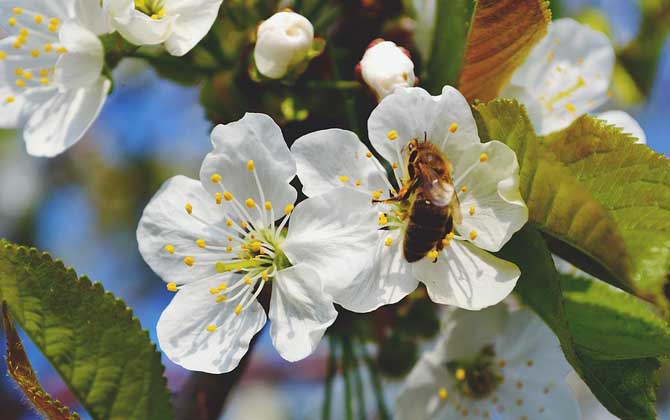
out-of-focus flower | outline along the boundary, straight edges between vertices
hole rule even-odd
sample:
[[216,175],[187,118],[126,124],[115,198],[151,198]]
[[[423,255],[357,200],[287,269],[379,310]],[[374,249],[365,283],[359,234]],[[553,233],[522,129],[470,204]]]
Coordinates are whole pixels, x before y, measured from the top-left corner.
[[155,45],[164,43],[166,49],[171,55],[182,56],[190,51],[210,30],[216,18],[223,0],[104,0],[103,6],[108,14],[111,24],[122,36],[135,45]]
[[433,351],[425,353],[408,377],[406,383],[397,400],[395,418],[399,420],[412,419],[449,419],[469,416],[502,420],[539,419],[580,419],[581,415],[576,399],[565,380],[571,369],[565,360],[556,337],[537,316],[524,308],[510,313],[504,303],[477,313],[457,309],[450,312],[445,321],[445,330]]
[[[516,265],[493,256],[486,251],[496,252],[527,222],[528,210],[519,193],[519,169],[515,153],[502,143],[495,141],[482,144],[469,106],[464,97],[454,88],[446,86],[441,96],[433,97],[421,88],[401,88],[385,98],[372,113],[368,123],[370,140],[376,151],[392,165],[396,182],[406,190],[423,181],[422,194],[427,194],[426,189],[435,188],[433,199],[417,193],[398,199],[382,165],[352,132],[334,129],[309,134],[297,140],[292,147],[304,193],[312,198],[343,185],[368,199],[359,201],[367,208],[374,208],[378,213],[377,240],[370,263],[353,284],[334,292],[335,301],[350,310],[358,312],[371,311],[382,305],[395,303],[414,290],[420,281],[426,285],[429,296],[435,302],[470,309],[480,309],[498,303],[512,291],[520,274]],[[413,211],[423,211],[422,220],[435,220],[424,229],[433,229],[434,245],[429,240],[424,259],[407,246],[406,233]],[[406,163],[420,145],[429,150],[425,158],[436,160],[440,157],[445,160],[445,167],[423,167],[426,173],[441,173],[434,181],[424,181],[414,177]],[[442,200],[441,207],[449,206],[454,213],[452,230],[447,220],[423,207],[417,210],[416,202],[430,204],[430,200]]]
[[397,87],[413,87],[416,79],[414,72],[414,64],[411,59],[408,51],[392,42],[379,39],[372,42],[368,47],[357,67],[357,70],[365,83],[370,87],[375,94],[378,100],[380,100],[392,93]]
[[646,144],[646,134],[638,122],[629,114],[623,111],[617,110],[612,110],[596,114],[595,117],[606,122],[607,124],[615,126],[622,130],[622,131],[631,135],[636,138],[638,143]]
[[[226,372],[235,368],[247,350],[250,340],[266,323],[266,314],[257,299],[267,282],[272,284],[269,317],[272,321],[270,332],[274,346],[285,359],[292,361],[302,359],[312,353],[326,329],[335,319],[337,315],[330,296],[323,286],[326,281],[349,283],[367,263],[367,250],[375,244],[376,213],[362,204],[367,198],[345,188],[307,200],[294,207],[297,192],[289,183],[296,175],[296,166],[279,128],[267,115],[248,114],[240,121],[216,127],[212,134],[213,151],[207,155],[202,165],[199,181],[180,176],[168,180],[147,206],[139,224],[137,235],[140,251],[145,260],[168,284],[168,289],[178,292],[162,315],[156,329],[162,349],[170,359],[188,369],[216,373]],[[285,228],[290,216],[291,222],[286,233]]]
[[314,46],[314,31],[311,22],[302,15],[289,11],[283,11],[275,14],[260,24],[257,31],[257,39],[254,51],[254,60],[259,73],[264,76],[271,79],[280,79],[284,77],[294,69],[300,70],[309,59]]
[[10,36],[0,40],[0,127],[18,128],[31,155],[51,157],[61,153],[80,140],[100,112],[112,83],[101,74],[104,62],[104,49],[97,35],[105,32],[107,28],[101,18],[102,10],[98,3],[85,0],[58,2],[17,0],[10,7],[5,1],[0,6],[3,28]]
[[[582,115],[592,112],[607,101],[615,57],[613,48],[608,38],[602,33],[568,18],[563,18],[551,23],[548,33],[533,49],[524,63],[514,74],[510,82],[502,91],[500,96],[505,97],[516,98],[525,105],[538,134],[545,135],[565,128]],[[637,122],[622,110],[615,113],[606,113],[595,116],[619,127],[638,138],[640,142],[646,142],[646,137]]]

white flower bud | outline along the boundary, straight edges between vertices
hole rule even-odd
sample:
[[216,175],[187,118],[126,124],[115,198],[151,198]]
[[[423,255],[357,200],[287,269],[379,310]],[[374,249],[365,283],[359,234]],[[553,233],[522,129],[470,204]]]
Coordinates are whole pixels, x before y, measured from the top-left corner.
[[373,42],[368,48],[360,62],[360,69],[361,75],[366,84],[373,90],[379,100],[390,94],[398,87],[410,87],[414,86],[416,79],[414,72],[414,65],[406,49],[397,46],[394,42],[380,40],[382,42]]
[[254,57],[257,69],[263,76],[274,79],[279,79],[285,76],[292,66],[304,61],[312,47],[314,39],[314,31],[311,22],[303,16],[293,12],[277,12],[258,26],[257,39],[254,51]]

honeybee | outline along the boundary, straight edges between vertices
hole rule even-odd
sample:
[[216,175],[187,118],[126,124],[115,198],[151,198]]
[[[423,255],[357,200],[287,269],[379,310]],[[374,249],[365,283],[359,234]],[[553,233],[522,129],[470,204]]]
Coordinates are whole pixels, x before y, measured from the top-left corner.
[[450,233],[454,231],[454,227],[462,222],[459,200],[453,183],[452,172],[452,165],[438,148],[424,138],[423,142],[413,138],[407,145],[407,164],[408,176],[398,194],[386,201],[407,201],[409,205],[407,226],[404,234],[403,249],[404,258],[410,263],[418,261],[427,255],[429,251],[434,250],[441,251],[444,246],[442,240]]

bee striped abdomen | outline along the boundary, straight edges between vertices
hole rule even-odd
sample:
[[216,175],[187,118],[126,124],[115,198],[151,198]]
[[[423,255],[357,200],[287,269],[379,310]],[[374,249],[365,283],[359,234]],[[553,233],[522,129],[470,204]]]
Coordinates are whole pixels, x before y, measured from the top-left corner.
[[442,240],[447,233],[451,218],[449,207],[442,207],[434,206],[424,199],[417,198],[413,204],[410,212],[409,221],[405,234],[403,246],[403,251],[405,259],[410,263],[415,262],[421,259],[431,250],[436,246],[437,242]]

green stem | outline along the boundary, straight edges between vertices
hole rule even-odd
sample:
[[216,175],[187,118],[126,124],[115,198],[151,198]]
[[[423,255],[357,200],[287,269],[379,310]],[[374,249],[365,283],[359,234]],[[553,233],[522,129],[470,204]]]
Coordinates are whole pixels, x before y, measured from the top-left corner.
[[329,351],[324,393],[324,401],[322,409],[322,420],[330,420],[330,410],[332,398],[332,387],[336,372],[336,339],[331,335],[328,339]]
[[343,338],[342,343],[342,350],[343,372],[344,384],[345,412],[345,416],[346,420],[353,420],[352,401],[351,379],[350,375],[351,363],[350,357],[350,353],[346,348],[351,344],[348,344],[346,338]]
[[361,343],[362,354],[367,366],[370,376],[377,404],[378,413],[381,420],[389,420],[390,418],[387,410],[380,378],[379,372],[377,368],[376,363],[370,356],[364,346],[364,343]]

